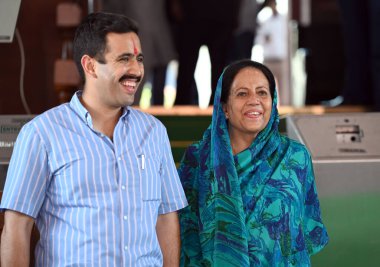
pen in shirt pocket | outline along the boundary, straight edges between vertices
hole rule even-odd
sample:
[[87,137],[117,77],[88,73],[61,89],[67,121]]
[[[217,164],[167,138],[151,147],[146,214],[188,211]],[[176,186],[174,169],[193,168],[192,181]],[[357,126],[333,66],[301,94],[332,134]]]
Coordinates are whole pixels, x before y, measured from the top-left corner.
[[145,168],[145,155],[143,154],[140,155],[141,161],[141,169],[144,170]]

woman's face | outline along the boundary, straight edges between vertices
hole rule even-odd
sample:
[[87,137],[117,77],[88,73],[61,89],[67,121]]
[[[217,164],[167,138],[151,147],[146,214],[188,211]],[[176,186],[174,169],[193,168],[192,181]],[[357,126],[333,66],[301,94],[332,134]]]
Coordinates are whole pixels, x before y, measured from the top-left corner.
[[235,77],[231,85],[230,92],[227,103],[223,105],[223,109],[229,124],[229,133],[231,138],[248,136],[254,139],[260,131],[264,129],[270,118],[272,107],[272,98],[270,92],[268,80],[260,70],[251,67],[247,67],[240,70]]

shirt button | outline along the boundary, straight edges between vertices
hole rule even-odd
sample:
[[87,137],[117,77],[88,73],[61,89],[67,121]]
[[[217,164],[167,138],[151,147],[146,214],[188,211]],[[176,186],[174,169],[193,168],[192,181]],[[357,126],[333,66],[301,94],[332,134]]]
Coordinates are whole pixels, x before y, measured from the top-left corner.
[[126,246],[125,245],[124,250],[128,250],[128,246]]
[[122,158],[120,157],[118,157],[118,159],[120,162]]
[[126,188],[126,186],[122,185],[122,190],[125,190]]
[[127,220],[129,218],[126,216],[127,215],[123,216],[124,220]]

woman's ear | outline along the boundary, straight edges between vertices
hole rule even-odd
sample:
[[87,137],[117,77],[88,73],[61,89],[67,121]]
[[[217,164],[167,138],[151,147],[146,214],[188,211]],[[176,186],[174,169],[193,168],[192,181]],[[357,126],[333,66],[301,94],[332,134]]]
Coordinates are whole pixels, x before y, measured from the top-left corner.
[[96,70],[95,63],[95,59],[94,59],[87,55],[84,55],[81,59],[81,64],[83,69],[86,76],[88,75],[94,77],[92,78],[96,78],[97,76],[95,70]]
[[225,115],[225,118],[228,119],[229,117],[228,111],[227,108],[227,104],[223,103],[222,105],[222,109]]

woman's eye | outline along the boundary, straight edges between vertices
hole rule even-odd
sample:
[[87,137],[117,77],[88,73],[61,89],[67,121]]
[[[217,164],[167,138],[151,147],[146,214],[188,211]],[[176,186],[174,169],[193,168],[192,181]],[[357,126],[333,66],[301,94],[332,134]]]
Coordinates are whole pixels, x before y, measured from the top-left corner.
[[269,93],[268,92],[264,90],[261,90],[256,93],[261,96],[265,96]]
[[237,96],[245,96],[248,94],[245,92],[239,92],[238,91]]

